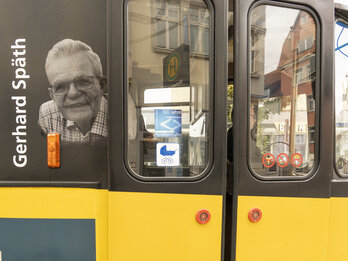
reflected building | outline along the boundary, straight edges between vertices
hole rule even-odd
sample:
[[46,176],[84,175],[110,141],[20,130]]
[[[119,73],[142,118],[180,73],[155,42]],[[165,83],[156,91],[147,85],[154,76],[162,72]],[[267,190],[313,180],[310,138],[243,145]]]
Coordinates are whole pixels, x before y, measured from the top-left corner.
[[[304,160],[296,170],[289,165],[281,168],[274,164],[271,168],[265,169],[264,165],[257,170],[267,175],[289,175],[307,173],[313,166],[314,159],[315,119],[315,74],[316,26],[313,17],[306,11],[295,11],[288,9],[289,19],[293,15],[294,21],[288,28],[288,33],[281,39],[277,38],[278,33],[286,30],[285,25],[273,23],[269,22],[265,19],[260,19],[260,22],[251,21],[255,28],[258,24],[263,25],[256,30],[251,27],[251,48],[250,53],[251,63],[251,94],[250,115],[256,114],[256,142],[261,154],[272,153],[276,159],[281,152],[288,155],[290,160],[292,155],[299,153]],[[274,15],[272,7],[255,8],[269,20]],[[272,47],[271,41],[279,41],[283,41],[280,52]],[[265,67],[265,59],[271,58],[277,61],[277,65]],[[273,37],[267,42],[267,34]],[[262,39],[260,44],[253,39]],[[264,52],[258,57],[260,50]],[[252,167],[256,168],[256,160]],[[251,134],[253,124],[251,119]],[[279,22],[285,20],[279,18]]]
[[336,135],[336,166],[339,173],[346,175],[348,174],[348,113],[348,66],[347,68],[348,49],[347,45],[348,41],[348,28],[347,24],[342,21],[337,21],[335,25],[335,109],[336,129],[335,127]]
[[[128,78],[129,86],[128,109],[128,139],[128,162],[133,170],[147,176],[178,176],[185,175],[190,176],[201,172],[207,164],[207,145],[208,141],[206,123],[209,114],[210,54],[210,17],[207,5],[202,1],[150,0],[143,1],[133,0],[128,3]],[[182,120],[182,135],[178,137],[171,137],[167,139],[156,137],[154,109],[165,108],[181,110]],[[161,141],[174,142],[181,144],[181,168],[157,168],[156,163],[156,149],[155,144]],[[175,82],[168,83],[166,61],[175,52],[179,53],[179,58],[171,64],[181,74]],[[177,62],[183,65],[175,67]]]
[[[314,109],[315,103],[315,68],[315,24],[313,18],[306,12],[300,11],[297,16],[296,20],[283,44],[280,59],[277,70],[268,73],[265,77],[265,84],[269,97],[282,97],[279,101],[278,107],[279,113],[285,112],[290,114],[290,108],[289,104],[291,99],[292,91],[296,88],[296,112],[298,119],[296,120],[295,133],[296,144],[295,151],[307,156],[306,149],[309,146],[309,157],[313,157],[314,153],[314,131],[315,113]],[[290,142],[289,126],[277,126],[284,129],[285,141]],[[309,144],[306,143],[308,139]]]
[[[341,82],[336,83],[336,141],[336,163],[339,171],[344,174],[348,174],[348,141],[348,121],[347,123],[348,115],[348,72],[345,76],[345,80],[339,81]],[[342,85],[338,87],[337,85]],[[336,79],[337,80],[338,76]]]

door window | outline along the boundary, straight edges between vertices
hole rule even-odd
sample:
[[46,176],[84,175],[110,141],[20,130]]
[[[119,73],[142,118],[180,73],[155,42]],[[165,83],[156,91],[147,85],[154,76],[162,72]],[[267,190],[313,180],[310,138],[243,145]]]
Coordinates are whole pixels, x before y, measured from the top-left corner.
[[212,115],[210,99],[211,86],[210,81],[211,54],[210,53],[211,25],[210,8],[203,0],[199,1],[131,0],[128,3],[128,72],[127,109],[128,113],[127,136],[127,163],[132,172],[144,177],[194,177],[202,173],[208,165],[211,129],[209,125]]
[[263,177],[295,176],[302,177],[309,173],[314,166],[315,152],[316,113],[315,104],[316,72],[315,68],[317,41],[316,23],[312,14],[304,10],[267,5],[259,5],[251,11],[250,24],[249,55],[250,59],[249,78],[250,83],[249,96],[249,154],[250,166],[255,173]]
[[339,173],[344,176],[348,176],[348,24],[341,20],[336,23],[335,28],[335,107],[336,129],[336,166]]

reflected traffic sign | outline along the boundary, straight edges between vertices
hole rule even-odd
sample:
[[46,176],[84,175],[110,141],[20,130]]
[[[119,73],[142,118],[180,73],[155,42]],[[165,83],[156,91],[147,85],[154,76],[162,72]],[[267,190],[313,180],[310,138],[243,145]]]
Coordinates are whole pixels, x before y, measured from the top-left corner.
[[275,159],[273,155],[274,154],[268,153],[267,153],[263,156],[262,161],[263,165],[267,168],[271,168],[274,164],[275,163]]
[[291,162],[292,166],[296,167],[296,168],[301,166],[303,161],[303,158],[301,154],[299,153],[294,153],[291,158]]
[[277,162],[278,166],[282,168],[287,166],[289,163],[289,159],[288,155],[284,153],[280,153],[277,157]]

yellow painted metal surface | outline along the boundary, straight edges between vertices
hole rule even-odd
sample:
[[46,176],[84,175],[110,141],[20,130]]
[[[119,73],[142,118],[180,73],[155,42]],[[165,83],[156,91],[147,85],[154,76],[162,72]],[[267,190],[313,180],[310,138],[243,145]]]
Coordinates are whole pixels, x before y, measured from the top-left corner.
[[348,231],[348,198],[330,198],[331,205],[330,218],[329,228],[330,226],[329,239],[329,248],[328,261],[348,261],[348,249],[347,245]]
[[[96,239],[97,261],[163,261],[221,260],[222,196],[149,193],[112,192],[103,190],[72,188],[0,188],[1,207],[0,218],[15,218],[96,219]],[[236,261],[258,260],[273,261],[306,261],[311,260],[344,261],[348,260],[347,236],[348,198],[336,198],[324,199],[302,198],[238,196]],[[196,222],[195,215],[199,209],[208,209],[212,215],[209,223],[201,225]],[[256,223],[248,221],[248,211],[255,207],[260,208],[263,214],[262,219]]]
[[[203,261],[216,261],[221,260],[222,201],[222,196],[145,193],[115,192],[110,192],[109,197],[109,260],[132,261],[192,261],[196,260]],[[198,224],[195,219],[195,215],[197,211],[204,208],[211,212],[211,218],[209,223],[202,225]]]
[[96,261],[104,261],[108,260],[108,246],[107,242],[108,236],[108,215],[107,211],[108,205],[108,192],[104,190],[87,189],[77,188],[0,188],[0,218],[19,218],[76,219],[95,219],[96,225]]
[[[254,260],[263,261],[322,261],[327,260],[328,255],[327,251],[328,247],[330,199],[300,198],[270,197],[244,196],[238,196],[238,203],[237,230],[236,261],[250,261]],[[262,217],[260,221],[256,223],[250,222],[248,218],[248,211],[255,207],[260,208],[262,212]],[[348,259],[333,259],[331,260],[348,260]]]

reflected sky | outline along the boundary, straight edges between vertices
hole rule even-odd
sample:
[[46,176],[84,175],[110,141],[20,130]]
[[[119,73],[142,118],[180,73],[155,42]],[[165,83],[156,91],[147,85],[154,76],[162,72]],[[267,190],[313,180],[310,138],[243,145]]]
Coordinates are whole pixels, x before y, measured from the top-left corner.
[[344,45],[348,43],[348,28],[341,22],[335,25],[335,74],[336,96],[336,116],[339,117],[345,105],[344,102],[348,100],[346,96],[347,92],[348,70],[348,45]]
[[265,38],[265,74],[266,74],[277,69],[283,45],[285,40],[289,33],[291,28],[294,24],[296,18],[299,12],[299,10],[287,8],[282,8],[274,6],[266,5],[266,26],[267,30]]
[[348,5],[348,0],[334,0],[335,3],[338,3]]

